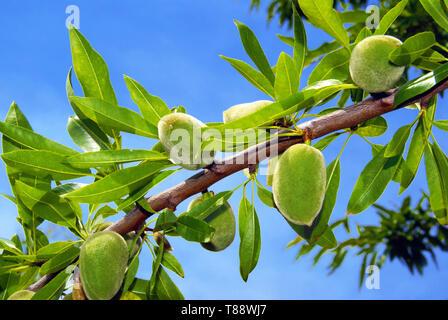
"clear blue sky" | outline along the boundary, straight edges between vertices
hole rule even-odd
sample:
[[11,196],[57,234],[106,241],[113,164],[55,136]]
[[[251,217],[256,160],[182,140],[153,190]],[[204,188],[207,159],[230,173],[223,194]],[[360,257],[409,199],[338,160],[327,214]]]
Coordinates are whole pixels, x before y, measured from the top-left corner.
[[[279,28],[276,20],[267,25],[264,7],[258,13],[249,11],[249,0],[108,1],[104,0],[40,1],[3,1],[0,5],[0,73],[0,118],[4,118],[12,101],[16,101],[31,123],[35,131],[61,143],[77,148],[71,141],[65,129],[67,119],[72,113],[65,95],[65,80],[71,61],[68,33],[65,27],[66,7],[75,3],[80,9],[81,31],[106,60],[120,105],[137,110],[129,96],[122,75],[126,74],[140,82],[151,93],[161,97],[171,106],[184,105],[190,113],[205,122],[221,121],[221,111],[235,104],[268,98],[247,82],[223,60],[219,58],[218,54],[249,61],[240,42],[234,19],[244,22],[256,33],[271,63],[275,63],[281,51],[290,52],[290,48],[277,39],[276,33],[289,34],[287,28]],[[439,268],[430,263],[423,276],[412,276],[400,262],[387,262],[381,272],[381,290],[358,290],[359,258],[350,253],[343,266],[331,276],[327,276],[329,257],[324,257],[317,267],[312,268],[311,255],[295,263],[296,248],[285,249],[286,244],[296,236],[276,210],[267,208],[257,201],[256,206],[261,224],[262,248],[258,265],[245,284],[240,278],[238,262],[238,236],[230,247],[219,254],[203,250],[199,245],[173,238],[174,254],[182,264],[185,272],[185,280],[171,275],[187,299],[448,299],[445,286],[448,275],[448,255],[438,252]],[[371,159],[371,148],[359,138],[354,138],[342,156],[342,181],[332,221],[344,217],[347,203],[356,180],[365,165]],[[414,204],[421,190],[427,190],[424,169],[422,166],[413,185],[402,197],[397,197],[398,185],[391,184],[379,202],[386,206],[399,205],[406,195],[414,195]],[[15,206],[2,198],[0,202],[0,237],[9,238],[21,229],[15,219]],[[387,143],[395,129],[411,122],[417,113],[411,110],[402,110],[386,115],[390,129],[385,136],[371,140],[377,143]],[[124,134],[124,148],[150,148],[154,142]],[[330,38],[307,24],[309,47],[313,48]],[[216,192],[228,190],[244,180],[243,174],[237,174],[218,183],[214,188]],[[351,218],[351,223],[377,223],[377,217],[372,209]],[[187,178],[191,172],[180,172],[150,192],[155,193]],[[150,254],[145,250],[138,276],[150,278],[151,262]],[[342,144],[343,138],[323,152],[329,164],[336,157]],[[0,192],[11,194],[3,164],[0,163]],[[437,119],[448,119],[447,102],[441,101],[437,111]],[[444,151],[448,149],[448,144],[439,131],[434,131]],[[230,201],[236,213],[241,194],[237,192]],[[311,69],[307,69],[302,80],[304,85]],[[179,206],[179,213],[186,209],[187,201]],[[64,236],[56,233],[54,239],[59,239]]]

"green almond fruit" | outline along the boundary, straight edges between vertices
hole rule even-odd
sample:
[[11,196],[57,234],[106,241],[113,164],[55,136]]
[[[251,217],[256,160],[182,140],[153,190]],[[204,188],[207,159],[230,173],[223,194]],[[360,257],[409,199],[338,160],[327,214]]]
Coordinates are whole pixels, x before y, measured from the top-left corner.
[[79,267],[83,288],[86,295],[89,300],[109,300],[116,295],[120,288],[126,271],[129,254],[128,253],[128,247],[123,237],[117,233],[112,231],[101,231],[90,235],[81,247],[79,262]]
[[158,132],[160,141],[165,150],[169,155],[172,162],[188,170],[197,170],[205,167],[209,165],[213,162],[215,155],[214,151],[201,150],[201,128],[202,128],[207,126],[199,120],[192,116],[184,113],[172,113],[162,117],[158,124]]
[[272,101],[266,100],[258,100],[260,101],[256,101],[249,103],[245,103],[236,105],[231,107],[225,111],[223,113],[223,119],[224,123],[226,123],[237,120],[238,119],[256,112],[261,109],[268,105],[273,103]]
[[9,296],[7,300],[32,300],[30,299],[34,296],[35,292],[28,290],[20,290],[15,292],[10,296]]
[[[230,204],[227,202],[224,204],[206,218],[203,220],[216,230],[210,241],[205,243],[201,243],[201,246],[210,251],[221,251],[227,248],[233,241],[235,236],[236,230],[236,226],[234,214]],[[188,211],[203,202],[204,197],[208,197],[208,194],[196,198],[192,200],[188,207]]]
[[272,186],[275,204],[282,215],[289,221],[295,224],[310,226],[320,211],[323,204],[326,188],[326,167],[324,158],[321,152],[317,149],[306,144],[296,144],[287,149],[280,158],[276,166],[273,177]]
[[400,79],[405,69],[405,66],[396,66],[389,61],[389,54],[403,43],[395,37],[384,35],[377,35],[368,37],[358,43],[355,47],[351,55],[349,68],[352,79],[354,83],[364,90],[370,93],[380,93],[392,89]]

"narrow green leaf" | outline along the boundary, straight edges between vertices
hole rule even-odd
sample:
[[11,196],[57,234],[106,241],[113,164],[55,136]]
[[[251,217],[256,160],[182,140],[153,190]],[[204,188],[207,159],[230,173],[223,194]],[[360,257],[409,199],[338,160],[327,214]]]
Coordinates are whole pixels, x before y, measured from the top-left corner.
[[6,136],[11,140],[19,144],[24,146],[24,148],[35,150],[45,150],[50,151],[64,155],[73,155],[79,153],[72,149],[53,141],[33,132],[34,131],[16,125],[0,121],[0,132]]
[[303,69],[305,65],[305,61],[307,50],[308,50],[307,45],[307,40],[306,31],[303,22],[296,9],[293,5],[293,21],[294,37],[292,45],[293,47],[293,59],[296,66],[297,73],[299,81],[300,81]]
[[58,241],[49,244],[39,249],[36,254],[36,258],[39,260],[47,260],[61,253],[74,245],[74,243],[69,241]]
[[1,239],[0,237],[0,250],[6,251],[15,255],[23,255],[23,252],[17,248],[15,244],[11,241],[7,239]]
[[[175,257],[169,252],[165,251],[162,258],[161,264],[169,270],[173,271],[175,273],[181,277],[184,278],[184,273],[183,269],[181,265]],[[158,247],[155,250],[156,254],[159,249]]]
[[157,139],[158,135],[157,127],[149,123],[141,116],[137,113],[129,109],[111,104],[103,100],[96,98],[92,98],[70,97],[70,101],[76,104],[77,107],[89,118],[97,123],[110,128],[134,134]]
[[377,201],[382,194],[393,177],[399,164],[401,157],[401,155],[395,157],[389,158],[384,157],[386,147],[383,148],[367,165],[362,172],[357,181],[349,201],[347,211],[351,214],[356,214],[365,210]]
[[274,85],[275,77],[270,65],[265,55],[261,46],[252,30],[245,24],[235,20],[235,23],[238,29],[243,46],[246,52],[262,74],[267,78],[272,85]]
[[120,211],[131,205],[136,202],[147,194],[149,190],[150,190],[155,186],[162,182],[172,174],[178,171],[176,170],[167,170],[160,172],[153,175],[151,180],[146,185],[141,188],[136,190],[129,195],[129,197],[119,204],[116,211]]
[[300,79],[296,67],[294,60],[288,55],[286,53],[282,52],[279,57],[277,64],[275,83],[275,92],[277,99],[282,99],[286,98],[295,93],[299,91]]
[[320,81],[331,79],[335,79],[343,81],[349,78],[349,70],[350,52],[344,47],[329,53],[323,57],[319,63],[313,70],[308,80],[308,84],[311,84]]
[[273,98],[275,98],[274,87],[264,75],[260,72],[256,70],[248,64],[242,61],[236,59],[230,58],[220,55],[221,58],[228,62],[245,78],[253,85],[258,89]]
[[176,224],[176,232],[183,238],[188,241],[199,242],[209,242],[213,235],[215,230],[209,224],[202,220],[193,217],[188,215],[184,215],[178,217]]
[[125,81],[128,89],[131,95],[132,100],[137,104],[141,113],[145,120],[154,125],[157,126],[159,120],[165,115],[171,113],[168,107],[164,101],[158,97],[149,94],[143,86],[133,79],[129,77],[124,76]]
[[240,242],[239,250],[240,268],[240,273],[243,280],[247,281],[249,275],[257,265],[260,253],[261,245],[261,239],[259,221],[255,209],[245,196],[240,201],[238,218]]
[[428,143],[425,147],[425,162],[427,179],[430,195],[430,205],[435,215],[441,224],[448,224],[448,160],[441,150],[437,146]]
[[424,75],[414,80],[407,83],[400,87],[395,97],[394,103],[394,107],[397,107],[414,98],[425,93],[433,88],[438,84],[443,81],[448,77],[448,63],[445,63],[435,70]]
[[139,256],[136,254],[132,259],[127,269],[123,284],[122,292],[125,293],[129,290],[129,288],[133,282],[137,273],[139,265]]
[[184,297],[180,291],[163,268],[161,266],[157,272],[154,289],[154,292],[158,300],[184,300]]
[[20,181],[16,181],[16,187],[23,201],[27,208],[34,212],[39,216],[44,219],[59,225],[70,228],[77,229],[77,221],[75,213],[72,206],[64,199],[50,191],[46,191],[31,187]]
[[[86,125],[86,121],[82,121],[76,116],[70,116],[67,125],[67,130],[74,143],[79,146],[81,150],[85,152],[89,152],[102,150],[106,150],[111,148],[110,144],[104,142],[103,140],[107,139],[106,136],[100,137],[92,130]],[[88,120],[93,123],[90,119],[86,119]]]
[[311,23],[318,28],[322,29],[334,38],[341,44],[349,50],[349,35],[344,27],[341,19],[337,12],[333,8],[333,0],[321,0],[317,1],[311,0],[298,0],[299,5],[301,9],[308,18]]
[[384,35],[388,31],[390,27],[401,14],[406,6],[408,2],[408,0],[402,0],[393,8],[388,11],[381,20],[377,28],[374,33],[374,35]]
[[337,132],[326,136],[315,143],[313,147],[321,151],[325,150],[332,142],[342,134],[344,133],[342,132]]
[[317,245],[323,248],[329,249],[337,247],[338,243],[336,238],[331,228],[327,228],[323,234],[316,240],[316,245]]
[[154,228],[154,232],[165,230],[175,225],[177,218],[174,214],[173,211],[167,209],[167,210],[162,211],[159,215]]
[[389,158],[391,158],[403,154],[405,147],[410,135],[412,127],[412,125],[405,125],[397,130],[392,139],[386,147],[384,155],[384,157]]
[[420,0],[421,5],[423,6],[425,10],[429,13],[439,26],[441,26],[444,30],[448,32],[448,17],[445,10],[442,5],[441,0]]
[[153,179],[152,175],[173,165],[170,161],[148,161],[136,166],[123,169],[112,173],[104,178],[84,187],[64,195],[64,198],[70,199],[82,203],[106,203],[117,199],[129,194],[147,184],[151,180]]
[[355,134],[366,137],[375,137],[383,135],[387,130],[388,126],[386,119],[380,116],[369,120],[359,125],[356,131],[354,131]]
[[444,131],[447,131],[448,133],[448,120],[436,120],[438,121],[434,121],[433,124],[438,128]]
[[136,150],[123,149],[119,150],[105,150],[92,152],[88,152],[69,157],[66,161],[70,165],[77,168],[92,168],[112,165],[117,164],[141,161],[147,160],[150,161],[155,161],[168,159],[168,156],[154,151],[144,150]]
[[70,264],[63,272],[61,272],[54,278],[38,291],[33,296],[31,300],[57,300],[62,292],[61,291],[65,286],[68,279],[72,273],[75,266]]
[[90,170],[71,167],[70,165],[64,163],[66,158],[59,154],[50,151],[38,150],[18,150],[7,153],[1,155],[3,161],[8,165],[29,174],[44,178],[48,176],[52,176],[53,180],[60,181],[78,178],[84,176],[91,175]]
[[15,198],[13,196],[1,193],[0,192],[0,196],[4,197],[4,198],[9,200],[10,201],[15,204],[17,204],[17,202]]
[[269,207],[274,208],[275,208],[274,199],[273,201],[273,196],[272,192],[268,190],[261,185],[258,185],[257,183],[257,194],[259,198],[263,203]]
[[204,220],[206,218],[212,213],[225,204],[228,199],[233,195],[233,191],[225,191],[217,194],[212,197],[205,200],[188,211],[181,214],[179,217],[186,215],[196,218],[200,220]]
[[44,275],[56,272],[68,266],[79,256],[80,250],[77,246],[69,246],[68,248],[51,258],[41,266],[39,273],[40,275]]
[[394,50],[389,54],[389,60],[396,65],[404,66],[412,63],[421,56],[429,49],[436,44],[435,36],[433,32],[423,32],[415,35],[409,38],[400,46]]
[[95,97],[108,102],[114,105],[118,103],[109,78],[109,72],[106,64],[100,54],[93,49],[87,40],[77,29],[72,26],[69,30],[71,48],[74,70],[83,90],[85,97]]

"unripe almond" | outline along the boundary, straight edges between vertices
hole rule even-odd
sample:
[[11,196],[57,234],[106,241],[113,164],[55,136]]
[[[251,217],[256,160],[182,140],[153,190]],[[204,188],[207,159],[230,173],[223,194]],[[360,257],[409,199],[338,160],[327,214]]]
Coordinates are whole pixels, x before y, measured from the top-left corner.
[[350,62],[350,72],[353,82],[364,90],[370,93],[377,93],[384,92],[393,88],[400,79],[405,69],[405,66],[396,66],[389,61],[389,54],[403,43],[395,37],[384,35],[377,35],[368,37],[358,43],[355,47],[351,55]]
[[102,231],[89,236],[82,246],[79,259],[79,270],[84,291],[89,300],[110,300],[119,290],[123,281],[129,256],[126,242],[121,235],[112,231]]
[[310,226],[320,211],[324,200],[326,188],[326,167],[324,158],[321,152],[317,149],[306,144],[296,144],[287,149],[282,155],[277,164],[274,173],[272,187],[275,204],[282,215],[289,221],[295,224]]
[[166,151],[169,155],[172,162],[188,170],[197,170],[205,167],[209,165],[213,162],[215,154],[213,151],[202,150],[201,147],[202,138],[200,129],[207,126],[199,120],[192,116],[184,113],[172,113],[162,117],[158,124],[158,132],[160,141]]
[[258,100],[260,101],[255,101],[250,103],[246,103],[235,105],[223,112],[223,119],[224,123],[227,123],[238,119],[248,115],[254,113],[268,105],[273,103],[272,101],[266,100]]
[[[230,204],[227,202],[224,204],[206,218],[203,220],[216,230],[215,231],[214,234],[209,242],[205,243],[201,243],[202,247],[208,250],[213,251],[221,251],[228,247],[233,241],[236,233],[235,220],[234,214]],[[188,211],[203,202],[203,196],[207,197],[207,194],[196,198],[192,200],[188,207]]]

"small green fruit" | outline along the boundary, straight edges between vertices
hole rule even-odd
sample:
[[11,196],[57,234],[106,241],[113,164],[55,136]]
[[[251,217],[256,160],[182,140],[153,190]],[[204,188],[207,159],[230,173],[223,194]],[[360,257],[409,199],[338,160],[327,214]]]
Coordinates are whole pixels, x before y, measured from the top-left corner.
[[377,93],[384,92],[394,87],[401,77],[406,67],[393,65],[389,60],[389,54],[403,43],[395,37],[384,35],[378,35],[376,36],[371,36],[359,42],[354,49],[351,55],[350,62],[350,72],[353,82],[364,90],[370,93]]
[[89,236],[82,246],[79,259],[79,268],[84,291],[89,300],[110,300],[119,290],[123,281],[129,256],[126,242],[122,236],[115,232],[111,231],[102,231]]
[[[202,247],[208,250],[213,251],[219,251],[223,250],[229,246],[233,241],[236,233],[235,220],[234,214],[230,204],[227,202],[224,204],[206,218],[203,220],[215,229],[215,232],[209,243],[201,243]],[[203,198],[200,196],[192,200],[187,209],[190,210],[196,206],[203,202]]]
[[304,144],[297,144],[289,148],[283,153],[276,166],[274,173],[272,187],[275,203],[278,209],[287,220],[295,224],[311,226],[312,222],[320,212],[326,192],[326,167],[324,158],[321,152],[317,149],[311,146]]
[[181,113],[171,113],[161,118],[158,124],[158,130],[159,138],[165,150],[170,156],[172,162],[188,170],[197,170],[205,167],[209,165],[213,162],[215,154],[213,151],[201,150],[201,144],[202,140],[201,135],[201,128],[206,127],[206,125],[199,120],[187,114]]
[[254,113],[259,110],[268,105],[273,103],[272,101],[266,100],[258,100],[260,101],[256,101],[249,103],[239,104],[231,107],[225,111],[223,113],[223,119],[224,123],[227,123],[238,119],[248,115]]
[[10,296],[9,296],[7,300],[32,300],[30,299],[34,296],[35,292],[28,290],[20,290],[15,292]]

